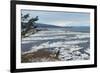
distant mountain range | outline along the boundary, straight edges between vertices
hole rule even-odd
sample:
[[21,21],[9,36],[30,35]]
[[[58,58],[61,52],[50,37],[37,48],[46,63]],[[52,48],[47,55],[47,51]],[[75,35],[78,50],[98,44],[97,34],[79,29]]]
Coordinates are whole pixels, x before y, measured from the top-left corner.
[[90,27],[88,26],[65,26],[61,27],[63,26],[58,26],[47,24],[40,23],[36,23],[36,29],[43,30],[51,30],[52,28],[62,30],[68,31],[72,31],[76,32],[74,31],[79,32],[90,32]]
[[66,28],[79,27],[90,27],[88,26],[59,26],[48,24],[40,23],[36,23],[37,28]]
[[47,24],[40,23],[36,23],[37,28],[60,28],[62,27],[58,26]]

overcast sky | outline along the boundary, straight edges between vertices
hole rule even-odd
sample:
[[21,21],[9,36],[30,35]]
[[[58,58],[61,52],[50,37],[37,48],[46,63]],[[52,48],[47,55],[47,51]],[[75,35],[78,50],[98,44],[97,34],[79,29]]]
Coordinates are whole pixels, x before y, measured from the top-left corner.
[[83,12],[80,13],[76,12],[78,13],[74,12],[60,12],[46,11],[42,11],[28,10],[21,10],[21,13],[24,15],[29,13],[30,14],[30,18],[38,16],[39,18],[40,19],[36,22],[41,23],[42,23],[54,25],[59,26],[89,26],[90,24],[90,14],[88,13],[81,13]]

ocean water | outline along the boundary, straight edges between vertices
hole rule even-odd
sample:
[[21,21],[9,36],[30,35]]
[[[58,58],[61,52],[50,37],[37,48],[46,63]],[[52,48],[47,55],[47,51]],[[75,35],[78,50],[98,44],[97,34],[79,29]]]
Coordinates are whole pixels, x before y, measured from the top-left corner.
[[90,51],[89,53],[90,47],[90,27],[66,27],[62,28],[44,28],[49,30],[42,30],[36,33],[29,36],[30,37],[22,38],[21,47],[22,54],[23,53],[38,51],[40,49],[47,48],[47,50],[56,52],[56,51],[60,49],[60,53],[59,58],[62,60],[74,60],[89,59],[90,57]]
[[[83,26],[84,27],[80,26],[78,27],[76,26],[76,27],[63,27],[63,28],[46,28],[46,29],[48,29],[48,30],[55,30],[56,31],[56,30],[63,30],[63,31],[73,31],[73,32],[90,32],[90,27],[87,26]],[[44,28],[45,29],[45,28]]]

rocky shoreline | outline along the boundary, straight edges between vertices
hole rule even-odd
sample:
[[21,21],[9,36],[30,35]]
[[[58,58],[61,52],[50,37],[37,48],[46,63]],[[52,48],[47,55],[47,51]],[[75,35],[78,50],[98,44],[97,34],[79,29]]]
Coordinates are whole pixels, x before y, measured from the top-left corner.
[[55,55],[54,53],[47,51],[45,49],[41,49],[35,52],[28,53],[24,54],[21,55],[21,61],[22,63],[33,62],[42,62],[55,61],[59,61],[59,60]]

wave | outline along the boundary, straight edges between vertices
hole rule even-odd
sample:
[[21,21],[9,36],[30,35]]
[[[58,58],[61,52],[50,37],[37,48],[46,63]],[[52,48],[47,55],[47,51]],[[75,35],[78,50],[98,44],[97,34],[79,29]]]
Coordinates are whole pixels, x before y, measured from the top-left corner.
[[[22,46],[26,45],[27,43],[27,45],[31,43],[31,46],[29,50],[27,51],[22,51],[22,54],[31,53],[31,52],[35,52],[41,49],[47,49],[48,51],[57,52],[59,49],[60,51],[59,59],[61,60],[65,60],[63,61],[68,60],[82,60],[82,59],[86,60],[90,58],[89,54],[90,52],[90,47],[88,46],[84,49],[83,50],[84,46],[81,46],[77,44],[82,44],[90,42],[89,40],[90,36],[90,34],[88,33],[77,32],[65,31],[39,31],[41,32],[37,32],[36,34],[31,35],[28,37],[22,38],[22,43],[21,41]],[[58,36],[59,35],[61,36]],[[57,41],[54,41],[55,40]],[[62,41],[59,41],[60,40]],[[37,44],[38,43],[40,44]],[[82,50],[84,51],[81,51]]]

